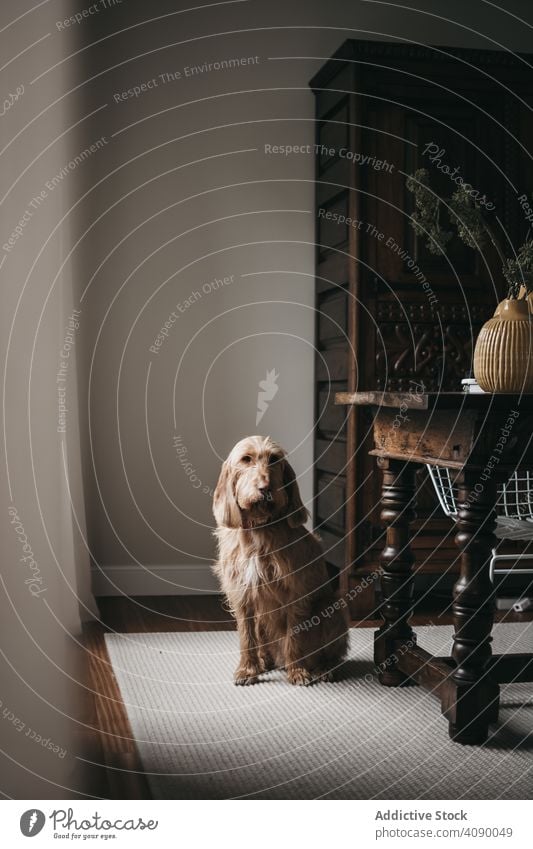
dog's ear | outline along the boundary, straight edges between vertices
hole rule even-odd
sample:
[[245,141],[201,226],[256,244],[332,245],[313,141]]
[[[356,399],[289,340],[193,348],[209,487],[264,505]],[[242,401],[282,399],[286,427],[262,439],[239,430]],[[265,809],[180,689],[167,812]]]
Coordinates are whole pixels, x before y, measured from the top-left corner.
[[287,514],[287,521],[290,527],[295,528],[304,524],[309,517],[309,512],[302,503],[296,478],[294,471],[288,461],[284,459],[284,485],[288,499]]
[[213,501],[213,511],[218,527],[224,527],[235,528],[242,527],[242,515],[235,496],[232,478],[232,469],[228,461],[224,461],[215,491]]

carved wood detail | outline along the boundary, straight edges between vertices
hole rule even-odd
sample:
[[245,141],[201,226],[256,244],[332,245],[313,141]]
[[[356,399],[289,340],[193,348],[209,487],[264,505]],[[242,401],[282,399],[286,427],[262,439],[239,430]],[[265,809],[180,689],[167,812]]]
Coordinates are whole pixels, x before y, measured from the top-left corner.
[[439,389],[457,389],[460,385],[460,381],[471,370],[473,345],[480,325],[472,327],[465,324],[451,324],[445,325],[435,324],[383,322],[379,327],[379,337],[374,385],[378,390],[397,391],[408,390],[413,380],[423,384],[428,391]]

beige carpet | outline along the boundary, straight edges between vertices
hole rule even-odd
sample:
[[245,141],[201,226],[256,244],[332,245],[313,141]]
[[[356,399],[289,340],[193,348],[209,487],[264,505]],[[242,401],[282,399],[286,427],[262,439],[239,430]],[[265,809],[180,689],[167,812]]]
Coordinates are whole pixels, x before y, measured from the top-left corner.
[[[350,654],[340,681],[303,688],[291,687],[280,672],[269,673],[260,684],[245,688],[234,686],[231,679],[237,656],[237,637],[234,632],[166,633],[106,636],[107,646],[154,798],[162,798],[365,799],[530,799],[533,793],[533,684],[506,685],[502,690],[501,721],[484,747],[463,747],[450,741],[438,701],[421,688],[390,689],[381,687],[374,676],[372,657],[372,629],[352,629]],[[494,633],[494,651],[533,651],[533,623],[496,625]],[[419,643],[436,655],[449,652],[451,627],[418,627]]]

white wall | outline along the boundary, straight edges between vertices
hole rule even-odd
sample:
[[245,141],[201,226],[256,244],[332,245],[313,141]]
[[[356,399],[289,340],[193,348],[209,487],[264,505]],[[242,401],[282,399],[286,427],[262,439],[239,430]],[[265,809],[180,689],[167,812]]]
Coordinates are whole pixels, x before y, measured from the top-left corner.
[[[86,755],[83,723],[87,722],[89,701],[84,685],[84,665],[80,647],[81,619],[92,615],[94,606],[89,587],[89,559],[83,540],[72,521],[70,497],[85,535],[85,524],[77,414],[77,387],[75,349],[71,356],[66,387],[69,411],[67,434],[59,434],[56,377],[67,317],[76,298],[76,272],[71,262],[59,271],[73,240],[74,222],[70,217],[53,233],[76,194],[75,174],[60,188],[43,195],[40,207],[31,208],[30,202],[70,158],[74,135],[67,129],[76,119],[77,104],[68,98],[51,105],[70,84],[67,72],[38,88],[29,82],[42,69],[61,59],[74,42],[52,37],[50,15],[41,10],[9,25],[21,15],[21,4],[12,0],[2,3],[0,42],[2,49],[2,99],[24,85],[24,93],[0,119],[1,245],[5,244],[22,216],[27,215],[23,233],[9,251],[0,248],[1,275],[0,340],[5,377],[5,426],[0,473],[2,484],[2,509],[0,607],[0,768],[2,793],[17,798],[63,798],[87,791],[85,769],[78,757]],[[67,4],[54,3],[54,14],[60,15]],[[69,484],[63,468],[63,448],[69,470]],[[54,751],[41,742],[59,747]]]
[[[265,155],[264,144],[314,144],[314,100],[307,81],[346,37],[416,39],[428,43],[495,48],[499,42],[529,50],[529,33],[518,22],[482,2],[423,3],[424,14],[386,4],[358,2],[256,2],[252,0],[178,13],[187,3],[129,4],[111,14],[90,20],[99,38],[145,18],[163,17],[103,41],[83,54],[87,76],[94,79],[82,88],[87,112],[106,104],[91,124],[92,139],[103,135],[111,141],[91,162],[91,179],[103,181],[88,200],[89,220],[99,219],[84,243],[85,276],[92,284],[84,302],[84,344],[93,368],[90,389],[93,468],[89,529],[95,561],[105,568],[119,564],[166,565],[164,585],[145,576],[132,591],[173,592],[176,584],[206,587],[213,553],[210,500],[222,458],[238,438],[258,430],[279,440],[290,452],[307,503],[312,498],[312,453],[314,166],[312,153],[288,157]],[[157,355],[148,349],[175,306],[208,281],[234,275],[234,283],[196,300],[174,325]],[[273,367],[279,374],[279,390],[258,429],[255,424],[258,383]],[[230,58],[258,56],[257,64],[185,77],[185,67]],[[172,447],[176,433],[182,437],[196,479],[189,480]],[[137,97],[116,100],[125,91],[144,84],[148,88]],[[112,575],[122,588],[133,589],[131,570],[123,577]],[[182,71],[181,79],[163,83],[159,75]],[[180,573],[170,569],[172,563],[192,566]],[[526,12],[527,3],[514,3],[511,11]]]

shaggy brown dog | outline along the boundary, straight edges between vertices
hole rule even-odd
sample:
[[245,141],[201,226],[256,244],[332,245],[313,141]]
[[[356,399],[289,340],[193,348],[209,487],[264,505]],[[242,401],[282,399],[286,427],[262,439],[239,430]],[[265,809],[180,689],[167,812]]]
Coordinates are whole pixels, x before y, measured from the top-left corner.
[[334,671],[343,659],[347,644],[347,629],[343,614],[331,589],[318,538],[303,527],[309,515],[302,503],[294,474],[283,449],[269,438],[253,436],[239,442],[224,462],[214,496],[213,509],[217,524],[218,560],[214,567],[237,623],[240,640],[240,662],[234,676],[235,684],[245,685],[257,682],[259,674],[275,667],[285,668],[290,683],[304,685],[320,679],[331,680]]

